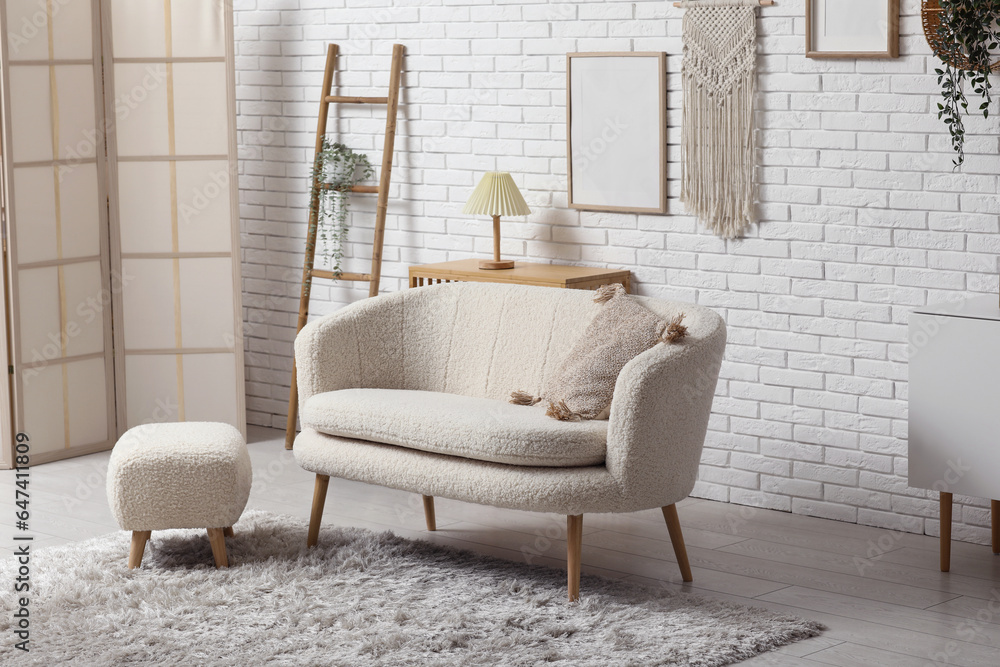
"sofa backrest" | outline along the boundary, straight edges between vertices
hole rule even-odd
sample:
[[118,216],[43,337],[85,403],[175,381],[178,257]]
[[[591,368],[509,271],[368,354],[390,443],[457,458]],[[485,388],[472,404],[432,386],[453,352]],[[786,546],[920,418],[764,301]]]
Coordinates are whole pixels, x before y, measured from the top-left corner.
[[[514,389],[538,395],[544,392],[559,366],[600,308],[590,291],[489,283],[452,283],[405,290],[362,302],[346,308],[371,311],[356,319],[358,354],[353,360],[344,359],[344,363],[358,364],[355,376],[360,386],[433,391],[505,400]],[[684,311],[692,343],[702,330],[715,330],[722,321],[714,312],[693,305],[639,297],[643,304],[666,319]]]

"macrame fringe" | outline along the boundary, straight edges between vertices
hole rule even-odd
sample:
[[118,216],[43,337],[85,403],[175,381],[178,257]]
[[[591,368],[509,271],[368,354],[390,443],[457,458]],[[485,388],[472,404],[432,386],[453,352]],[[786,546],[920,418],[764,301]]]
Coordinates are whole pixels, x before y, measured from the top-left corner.
[[684,20],[685,55],[683,69],[682,183],[680,198],[688,212],[694,215],[715,234],[724,238],[738,238],[756,221],[754,205],[756,196],[755,177],[756,144],[754,112],[756,89],[756,14],[752,8],[730,4],[688,8]]
[[687,327],[682,324],[685,314],[681,313],[673,318],[667,325],[661,338],[661,342],[668,343],[674,343],[686,337],[688,331]]
[[605,303],[624,290],[624,287],[620,284],[611,284],[607,285],[604,285],[595,290],[594,303]]
[[683,1],[679,3],[679,7],[685,9],[711,7],[755,7],[760,6],[760,0],[695,0],[693,1]]
[[564,400],[561,400],[557,402],[550,402],[547,410],[546,415],[561,421],[582,421],[582,416],[569,409]]
[[509,400],[510,403],[520,405],[532,406],[543,400],[539,397],[535,397],[528,393],[519,390],[511,393]]

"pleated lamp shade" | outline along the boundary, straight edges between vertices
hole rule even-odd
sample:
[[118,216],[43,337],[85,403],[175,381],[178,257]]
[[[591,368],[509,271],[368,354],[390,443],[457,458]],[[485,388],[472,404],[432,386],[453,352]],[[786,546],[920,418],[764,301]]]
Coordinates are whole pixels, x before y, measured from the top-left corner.
[[506,172],[487,172],[473,192],[463,209],[463,213],[493,216],[493,234],[494,256],[492,260],[480,260],[479,269],[493,270],[515,268],[515,262],[511,260],[502,260],[500,256],[500,216],[525,216],[531,212],[510,174]]
[[510,174],[506,172],[488,172],[483,177],[465,205],[462,213],[473,214],[511,216],[522,216],[530,214],[531,212]]

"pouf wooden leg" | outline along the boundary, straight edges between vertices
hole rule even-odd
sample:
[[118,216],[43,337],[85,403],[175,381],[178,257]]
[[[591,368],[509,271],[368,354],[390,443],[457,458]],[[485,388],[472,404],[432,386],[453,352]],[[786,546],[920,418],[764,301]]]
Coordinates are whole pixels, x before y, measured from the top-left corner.
[[232,525],[228,527],[224,528],[224,536],[227,537],[234,537],[234,533]]
[[128,569],[134,569],[140,566],[143,557],[145,545],[151,536],[151,531],[132,531],[131,543],[128,560]]
[[226,551],[224,528],[209,528],[207,530],[215,562],[216,568],[228,567],[228,561]]

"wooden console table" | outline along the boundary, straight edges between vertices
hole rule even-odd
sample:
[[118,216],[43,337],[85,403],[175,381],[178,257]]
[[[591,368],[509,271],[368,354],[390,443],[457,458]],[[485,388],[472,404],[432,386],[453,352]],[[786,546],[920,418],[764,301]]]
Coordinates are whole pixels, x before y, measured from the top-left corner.
[[620,283],[630,292],[631,271],[587,267],[518,262],[513,269],[486,270],[478,268],[479,259],[466,259],[454,261],[409,267],[409,284],[411,288],[433,284],[453,282],[486,282],[535,285],[562,288],[593,290],[607,284]]
[[1000,553],[1000,501],[1000,459],[1000,312],[996,296],[989,295],[919,308],[911,314],[909,324],[909,375],[908,472],[909,486],[938,492],[940,497],[940,569],[946,572],[950,569],[952,506],[953,494],[991,499],[992,547],[994,553]]

